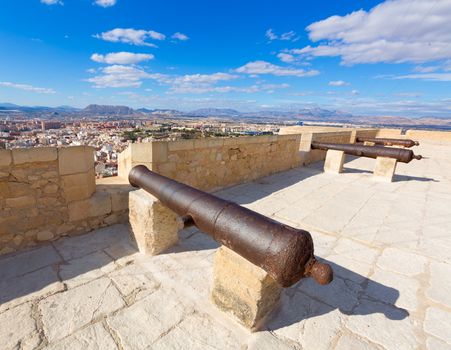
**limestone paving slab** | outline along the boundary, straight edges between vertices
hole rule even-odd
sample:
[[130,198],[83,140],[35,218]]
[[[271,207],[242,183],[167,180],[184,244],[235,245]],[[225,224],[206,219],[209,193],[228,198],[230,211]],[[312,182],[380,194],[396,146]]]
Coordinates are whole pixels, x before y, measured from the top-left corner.
[[100,251],[86,255],[82,257],[71,260],[60,266],[60,275],[63,281],[67,286],[69,288],[73,288],[79,285],[89,282],[110,272],[115,270],[116,266],[113,261],[108,255],[101,251]]
[[8,256],[0,257],[0,281],[3,281],[9,278],[19,276],[29,272],[34,271],[46,266],[54,264],[60,261],[62,259],[51,245],[46,245],[44,246],[12,254]]
[[150,348],[155,342],[177,326],[188,315],[194,313],[193,305],[189,303],[185,303],[173,294],[174,292],[168,289],[159,289],[159,290],[116,314],[107,318],[107,322],[109,326],[117,335],[122,345],[125,350],[130,349],[137,350]]
[[114,350],[119,349],[109,332],[102,326],[101,321],[80,330],[72,334],[66,338],[58,342],[47,345],[44,349],[49,350],[70,350],[74,349],[93,350],[103,349]]
[[56,271],[53,267],[49,266],[36,271],[29,273],[25,275],[0,281],[0,312],[29,301],[33,301],[58,292],[64,290],[64,285],[60,281]]
[[34,349],[41,343],[36,322],[32,316],[32,307],[31,303],[26,303],[9,310],[0,314],[0,340],[1,348],[6,350],[19,349]]
[[39,309],[42,316],[42,320],[46,337],[51,342],[65,337],[84,326],[99,318],[125,306],[124,301],[110,279],[106,278],[101,278],[73,289],[49,297],[43,300],[39,304]]

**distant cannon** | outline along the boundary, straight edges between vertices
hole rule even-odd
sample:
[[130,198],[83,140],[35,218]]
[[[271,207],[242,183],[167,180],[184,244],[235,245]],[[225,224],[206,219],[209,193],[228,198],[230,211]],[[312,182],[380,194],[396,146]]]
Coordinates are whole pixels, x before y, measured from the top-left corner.
[[405,149],[399,148],[394,148],[379,146],[368,146],[356,144],[341,144],[333,143],[315,142],[311,142],[311,149],[326,150],[332,150],[343,151],[345,154],[363,157],[374,158],[382,157],[395,159],[400,162],[407,163],[414,159],[420,160],[423,157],[420,155],[415,155],[413,151]]
[[359,142],[361,143],[365,142],[369,142],[373,143],[377,145],[391,146],[395,145],[398,146],[402,146],[408,148],[419,145],[419,143],[420,142],[409,139],[403,139],[381,138],[377,138],[361,137],[357,137],[355,142]]
[[241,206],[173,180],[153,172],[143,165],[133,167],[129,174],[129,181],[132,186],[141,188],[155,196],[167,207],[182,217],[186,225],[193,224],[202,231],[211,235],[214,239],[264,270],[283,287],[289,287],[304,277],[312,277],[320,284],[329,284],[333,278],[333,272],[329,265],[318,262],[314,256],[314,247],[312,238],[309,232],[287,226]]

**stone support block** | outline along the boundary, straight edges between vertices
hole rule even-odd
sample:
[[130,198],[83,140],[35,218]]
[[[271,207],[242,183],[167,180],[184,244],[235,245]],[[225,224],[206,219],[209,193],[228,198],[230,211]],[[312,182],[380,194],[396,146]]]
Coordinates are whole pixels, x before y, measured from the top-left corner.
[[14,164],[17,165],[26,163],[37,162],[44,162],[55,161],[57,158],[57,148],[53,147],[43,147],[41,148],[17,148],[12,150],[12,155]]
[[74,146],[70,147],[58,148],[59,171],[60,175],[68,175],[72,174],[85,173],[94,168],[94,148],[89,146]]
[[345,154],[343,151],[333,150],[328,150],[326,154],[326,157],[324,165],[324,171],[328,173],[333,173],[337,174],[342,172],[343,170],[343,166],[345,158]]
[[214,276],[211,297],[214,304],[221,310],[227,313],[246,327],[252,330],[258,330],[262,325],[266,317],[276,305],[279,299],[282,288],[262,269],[243,258],[225,246],[221,246],[216,252],[214,262]]
[[374,179],[378,181],[387,182],[392,182],[396,168],[397,163],[396,159],[384,157],[377,157],[374,172]]
[[143,190],[131,191],[129,197],[129,220],[131,227],[133,237],[136,241],[140,252],[151,255],[156,255],[177,243],[178,239],[178,232],[182,227],[181,221],[175,213],[166,207],[156,198]]
[[12,154],[11,150],[0,150],[0,167],[7,166],[8,166],[11,164],[12,160]]

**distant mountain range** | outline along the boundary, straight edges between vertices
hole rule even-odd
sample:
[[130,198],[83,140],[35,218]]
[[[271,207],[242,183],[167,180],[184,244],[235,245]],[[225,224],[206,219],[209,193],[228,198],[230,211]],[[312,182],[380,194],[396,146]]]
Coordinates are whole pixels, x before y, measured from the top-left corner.
[[439,117],[429,117],[411,118],[396,116],[357,116],[337,110],[330,110],[319,108],[308,108],[289,111],[269,110],[250,112],[241,112],[234,109],[214,108],[204,108],[186,112],[170,109],[150,109],[146,108],[134,109],[127,106],[100,105],[92,104],[83,109],[76,108],[69,106],[48,107],[42,106],[21,106],[10,103],[0,103],[0,115],[11,114],[19,114],[25,117],[37,117],[49,115],[57,118],[61,115],[66,116],[85,117],[94,116],[117,117],[141,117],[150,116],[168,118],[216,118],[228,120],[255,122],[297,122],[295,121],[338,123],[368,125],[413,126],[426,126],[451,128],[451,118]]

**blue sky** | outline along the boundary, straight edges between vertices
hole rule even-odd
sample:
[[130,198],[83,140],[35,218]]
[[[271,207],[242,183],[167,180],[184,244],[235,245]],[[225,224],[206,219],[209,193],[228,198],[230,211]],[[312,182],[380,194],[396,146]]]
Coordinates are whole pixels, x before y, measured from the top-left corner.
[[233,108],[243,111],[270,109],[286,110],[310,107],[337,109],[355,114],[418,116],[451,116],[451,0],[338,1],[334,0],[302,1],[297,0],[261,1],[206,1],[70,0],[15,0],[0,2],[0,101],[28,105],[68,105],[83,107],[91,103],[128,105],[132,107],[191,109],[208,107]]

